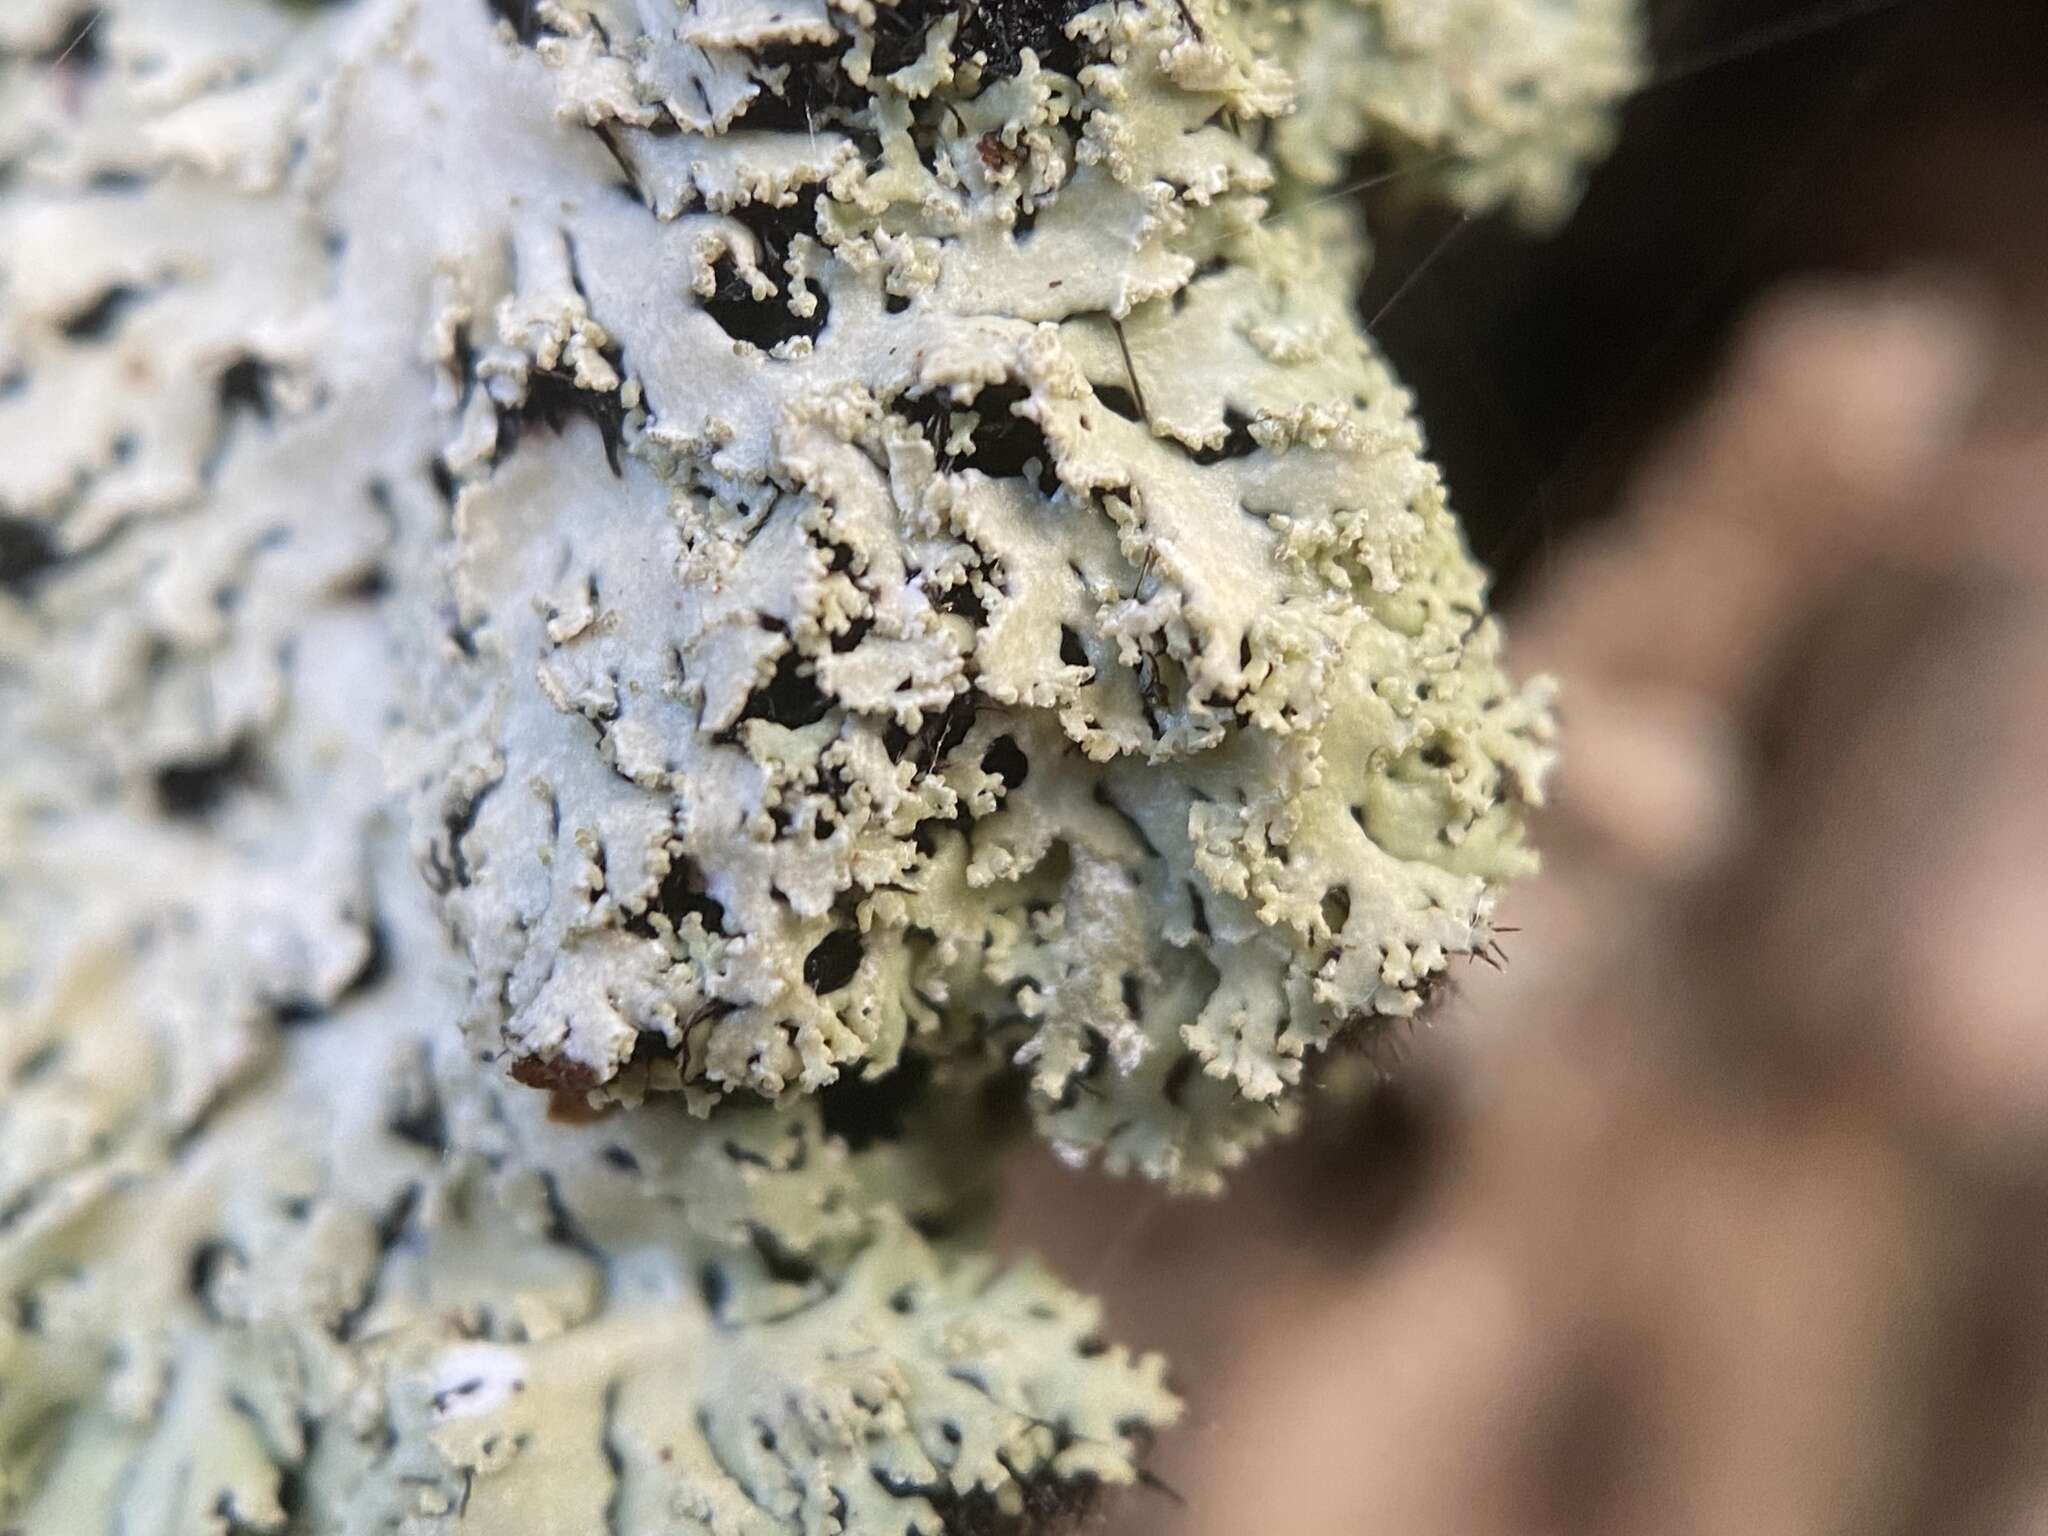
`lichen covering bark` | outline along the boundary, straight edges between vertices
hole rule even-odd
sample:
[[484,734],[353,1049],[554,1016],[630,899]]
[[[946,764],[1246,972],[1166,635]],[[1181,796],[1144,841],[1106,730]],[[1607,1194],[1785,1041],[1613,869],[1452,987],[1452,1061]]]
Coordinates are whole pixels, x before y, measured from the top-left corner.
[[23,1532],[936,1532],[1027,1520],[1076,1489],[1132,1480],[1143,1441],[1177,1411],[1156,1362],[1104,1345],[1085,1299],[977,1249],[1002,1149],[1030,1121],[1067,1153],[1199,1189],[1286,1124],[1313,1053],[1415,1011],[1452,956],[1480,945],[1546,761],[1543,701],[1505,681],[1483,595],[1401,392],[1350,310],[1364,238],[1327,187],[1349,154],[1381,154],[1462,203],[1554,215],[1634,68],[1629,22],[1609,3],[1166,3],[517,0],[119,0],[88,12],[19,0],[0,15],[0,889],[0,1516]]

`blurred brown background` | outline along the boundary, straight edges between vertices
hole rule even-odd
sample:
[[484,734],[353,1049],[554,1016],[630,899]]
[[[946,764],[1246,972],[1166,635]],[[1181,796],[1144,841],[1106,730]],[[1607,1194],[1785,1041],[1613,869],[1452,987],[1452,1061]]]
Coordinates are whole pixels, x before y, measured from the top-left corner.
[[1628,105],[1614,153],[1598,168],[1574,220],[1549,240],[1531,241],[1504,219],[1474,223],[1437,252],[1455,220],[1439,210],[1409,210],[1398,182],[1371,189],[1367,209],[1380,249],[1361,309],[1381,316],[1374,328],[1413,388],[1475,546],[1512,600],[1572,524],[1613,508],[1650,435],[1707,386],[1743,310],[1784,277],[1818,273],[1881,274],[1924,261],[1959,261],[2018,290],[2038,281],[2027,272],[2048,176],[2048,8],[2034,0],[1645,0],[1655,59],[1651,84]]
[[1162,1483],[1105,1504],[1094,1527],[1135,1536],[1321,1536],[1325,1533],[2048,1533],[2048,8],[2030,0],[1673,0],[1653,7],[1660,67],[1571,228],[1547,241],[1413,211],[1382,189],[1380,258],[1364,311],[1412,384],[1478,551],[1500,570],[1518,664],[1562,679],[1565,763],[1539,830],[1547,873],[1510,899],[1503,970],[1468,965],[1435,1021],[1348,1065],[1309,1137],[1247,1170],[1221,1202],[1172,1205],[1147,1188],[1026,1168],[1011,1233],[1107,1300],[1115,1336],[1170,1352],[1192,1411],[1155,1459]]

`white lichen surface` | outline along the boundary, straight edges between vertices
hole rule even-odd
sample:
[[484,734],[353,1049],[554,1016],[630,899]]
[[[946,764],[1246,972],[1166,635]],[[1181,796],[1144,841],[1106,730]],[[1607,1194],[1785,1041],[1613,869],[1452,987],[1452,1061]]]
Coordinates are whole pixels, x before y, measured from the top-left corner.
[[31,1536],[307,1533],[917,1536],[1030,1520],[1094,1485],[1131,1481],[1144,1439],[1176,1413],[1159,1365],[1102,1344],[1090,1303],[977,1247],[1018,1096],[1062,1152],[1199,1188],[1287,1124],[1314,1053],[1416,1011],[1452,957],[1480,946],[1546,763],[1543,701],[1505,681],[1482,591],[1400,389],[1351,312],[1364,237],[1327,185],[1361,152],[1466,205],[1554,215],[1636,62],[1629,20],[1610,0],[1259,3],[787,0],[12,0],[0,10],[0,1268],[0,1529]]
[[[1524,865],[1520,814],[1541,780],[1543,707],[1504,682],[1481,590],[1401,392],[1349,310],[1362,243],[1347,213],[1309,197],[1344,147],[1431,156],[1455,196],[1553,208],[1632,56],[1613,7],[1474,8],[1430,26],[1398,7],[1241,8],[1193,26],[1177,6],[897,6],[866,24],[819,6],[732,7],[665,38],[630,8],[537,6],[533,49],[619,192],[531,218],[508,237],[513,261],[477,264],[443,282],[436,333],[462,413],[451,591],[461,654],[430,684],[440,728],[422,768],[424,859],[476,970],[471,1034],[524,1081],[636,1100],[650,1089],[776,1099],[894,1068],[905,1051],[1028,1066],[1037,1116],[1062,1148],[1200,1187],[1288,1118],[1282,1099],[1317,1049],[1416,1010],[1453,956],[1481,946],[1496,885]],[[1379,88],[1299,101],[1281,58],[1354,57]],[[545,453],[507,451],[536,413],[569,429]]]

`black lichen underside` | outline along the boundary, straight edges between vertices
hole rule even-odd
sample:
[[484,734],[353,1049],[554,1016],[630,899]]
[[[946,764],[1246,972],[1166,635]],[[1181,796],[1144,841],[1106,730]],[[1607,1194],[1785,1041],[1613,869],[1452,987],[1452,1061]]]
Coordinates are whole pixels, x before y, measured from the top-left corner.
[[821,996],[830,995],[849,984],[858,970],[864,953],[863,941],[857,929],[836,929],[820,940],[807,955],[803,964],[803,974],[806,985]]
[[236,791],[255,787],[261,779],[261,765],[253,743],[246,737],[240,737],[214,757],[186,759],[166,764],[155,772],[153,786],[159,813],[172,820],[203,821],[217,812]]
[[1090,0],[978,0],[969,0],[968,13],[962,22],[959,45],[963,51],[986,54],[986,73],[998,78],[1015,74],[1021,67],[1023,49],[1035,52],[1042,67],[1068,74],[1076,73],[1086,61],[1079,44],[1067,35],[1066,26],[1089,5]]
[[1084,1477],[1064,1481],[1045,1472],[1015,1479],[1024,1507],[1017,1514],[1004,1512],[993,1497],[982,1489],[961,1495],[948,1486],[919,1486],[894,1483],[877,1471],[875,1480],[899,1496],[922,1496],[937,1509],[945,1536],[1049,1536],[1077,1529],[1100,1505],[1101,1486],[1094,1478]]
[[741,720],[762,720],[787,729],[803,729],[820,721],[833,709],[833,703],[816,682],[813,662],[793,647],[782,654],[770,679],[750,693],[740,715]]
[[846,1072],[817,1095],[826,1132],[843,1140],[850,1151],[858,1152],[878,1142],[895,1142],[904,1136],[908,1114],[922,1102],[933,1075],[932,1063],[922,1055],[907,1052],[892,1070],[873,1077]]
[[218,396],[223,415],[241,411],[267,422],[273,414],[273,369],[265,361],[252,355],[243,355],[223,371],[218,384]]
[[485,0],[491,13],[511,26],[522,43],[530,44],[537,40],[542,30],[538,15],[538,0]]
[[813,302],[809,314],[799,314],[793,306],[796,279],[788,272],[796,241],[801,237],[815,238],[816,212],[821,189],[814,187],[787,208],[756,201],[735,209],[731,215],[755,237],[758,267],[775,284],[772,294],[758,298],[729,254],[714,262],[715,292],[701,302],[704,310],[733,340],[750,342],[768,352],[799,336],[815,341],[823,332],[830,317],[830,298],[819,285],[807,285]]
[[924,53],[928,31],[949,13],[959,15],[953,50],[957,59],[981,58],[984,78],[1003,79],[1019,73],[1026,49],[1035,54],[1042,67],[1072,76],[1087,61],[1080,45],[1066,34],[1067,25],[1091,4],[1091,0],[904,0],[900,5],[877,12],[874,68],[885,75],[913,63]]
[[[918,428],[935,450],[942,473],[973,469],[992,479],[1029,477],[1048,500],[1058,494],[1061,487],[1053,454],[1041,426],[1017,410],[1030,399],[1030,387],[1014,380],[983,387],[970,405],[955,404],[946,391],[897,401],[896,411]],[[973,412],[973,428],[964,450],[954,452],[963,412]]]
[[686,855],[676,853],[657,890],[656,898],[649,908],[628,921],[628,930],[652,937],[656,931],[650,919],[656,911],[667,919],[672,928],[679,930],[689,915],[697,916],[708,934],[727,934],[725,910],[722,903],[708,893],[707,883],[701,867]]
[[47,526],[39,522],[0,513],[0,591],[24,597],[40,576],[60,561],[61,554]]
[[536,426],[559,434],[570,418],[580,415],[594,423],[599,430],[608,464],[614,475],[621,474],[625,407],[615,393],[582,388],[573,376],[549,370],[537,370],[528,377],[526,397],[517,406],[499,409],[497,443],[492,463],[501,463],[517,446],[524,432]]

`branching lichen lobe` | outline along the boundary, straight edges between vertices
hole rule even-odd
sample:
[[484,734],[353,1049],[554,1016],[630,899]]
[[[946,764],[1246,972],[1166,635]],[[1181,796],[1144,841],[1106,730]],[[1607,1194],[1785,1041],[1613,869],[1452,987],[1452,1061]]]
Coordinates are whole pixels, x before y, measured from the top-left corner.
[[[642,332],[668,281],[635,256],[648,232],[579,231],[575,293],[542,335],[626,339],[634,370],[591,368],[592,393],[620,400],[643,485],[597,511],[568,465],[504,457],[465,488],[456,587],[485,643],[447,690],[475,701],[428,766],[487,756],[585,815],[537,834],[518,797],[495,800],[476,828],[489,873],[449,902],[478,970],[477,1043],[538,1081],[567,1058],[608,1097],[679,1086],[692,1103],[815,1092],[846,1072],[886,1072],[908,1043],[982,1073],[1029,1068],[1044,1130],[1066,1150],[1200,1188],[1278,1128],[1305,1058],[1361,1019],[1411,1014],[1451,956],[1482,945],[1495,886],[1521,865],[1519,787],[1542,780],[1544,707],[1503,682],[1481,592],[1400,393],[1348,310],[1361,250],[1349,215],[1255,147],[1296,105],[1287,75],[1348,12],[1241,10],[1204,28],[1178,7],[902,6],[880,8],[873,29],[786,9],[730,34],[681,96],[633,73],[643,42],[551,8],[538,52],[556,68],[566,116],[595,124],[647,194],[705,322]],[[663,870],[681,859],[720,918],[695,939],[653,922]],[[1591,59],[1626,31],[1596,7],[1558,46]],[[573,736],[608,783],[602,797],[573,794],[561,776]],[[1477,130],[1466,154],[1540,165],[1541,139],[1495,143]],[[1393,50],[1377,66],[1413,89],[1427,65]],[[1541,60],[1504,47],[1493,66],[1537,78]],[[511,915],[508,892],[547,887],[546,905]],[[1487,17],[1459,21],[1484,53]],[[1472,92],[1523,90],[1480,76]]]

